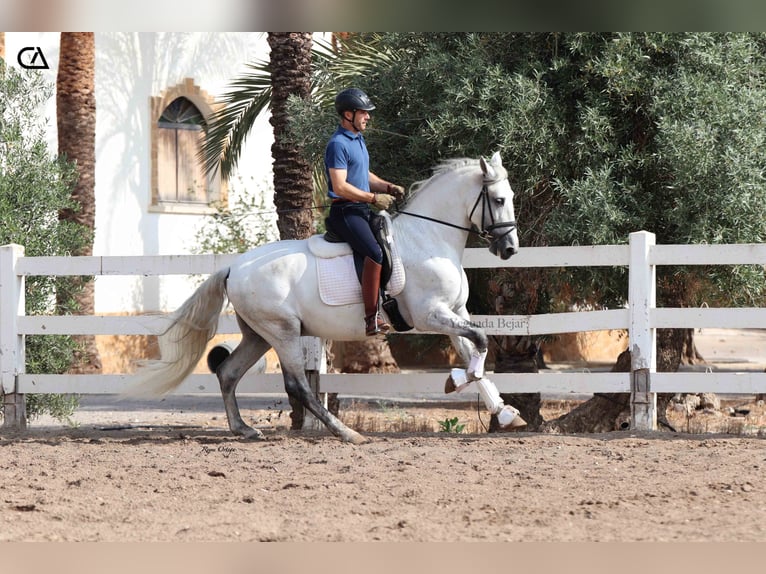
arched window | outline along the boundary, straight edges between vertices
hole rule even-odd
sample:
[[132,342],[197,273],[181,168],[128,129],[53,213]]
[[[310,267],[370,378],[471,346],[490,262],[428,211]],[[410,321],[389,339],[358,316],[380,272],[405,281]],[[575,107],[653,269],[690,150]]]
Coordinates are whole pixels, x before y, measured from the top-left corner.
[[161,97],[152,99],[153,122],[152,131],[153,175],[152,206],[154,210],[178,212],[203,212],[209,209],[211,203],[225,201],[226,195],[218,174],[206,175],[198,155],[206,119],[212,112],[213,101],[188,79],[184,83],[165,92]]
[[158,163],[159,173],[159,202],[208,203],[209,184],[196,155],[199,149],[201,136],[205,121],[197,107],[186,98],[179,97],[166,107],[158,121],[159,135]]

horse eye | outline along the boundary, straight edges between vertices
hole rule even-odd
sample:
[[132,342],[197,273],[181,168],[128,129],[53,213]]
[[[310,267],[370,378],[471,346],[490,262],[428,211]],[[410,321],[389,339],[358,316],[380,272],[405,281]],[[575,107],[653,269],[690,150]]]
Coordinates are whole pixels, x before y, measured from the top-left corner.
[[504,206],[505,204],[505,198],[499,197],[500,198],[496,198],[495,201],[496,202],[498,206]]

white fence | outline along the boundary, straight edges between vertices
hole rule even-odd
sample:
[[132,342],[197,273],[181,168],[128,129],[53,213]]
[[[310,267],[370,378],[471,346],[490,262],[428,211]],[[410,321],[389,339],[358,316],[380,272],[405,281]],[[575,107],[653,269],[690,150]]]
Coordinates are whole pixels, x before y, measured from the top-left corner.
[[[613,266],[629,266],[629,301],[628,308],[539,315],[476,315],[471,318],[485,327],[487,333],[497,335],[537,335],[627,328],[632,354],[632,373],[566,372],[524,374],[500,373],[490,376],[502,392],[585,393],[610,392],[631,392],[632,428],[644,430],[656,429],[656,393],[660,392],[753,394],[766,392],[766,373],[744,372],[656,373],[656,328],[762,328],[766,326],[766,308],[657,308],[655,302],[655,268],[660,265],[705,265],[766,264],[766,244],[706,245],[655,245],[654,235],[643,231],[630,234],[629,245],[522,248],[518,255],[504,262],[484,249],[466,249],[464,260],[465,268]],[[64,334],[117,335],[152,335],[162,330],[166,320],[160,316],[26,316],[24,312],[24,278],[36,275],[169,275],[208,274],[229,264],[237,255],[94,257],[25,257],[21,245],[0,246],[0,380],[4,394],[5,426],[23,426],[24,393],[110,394],[122,392],[132,382],[130,374],[96,375],[25,374],[24,339],[26,335]],[[318,392],[354,394],[391,393],[442,393],[446,373],[376,375],[322,374]],[[247,374],[239,384],[239,393],[284,392],[281,374]],[[178,393],[220,393],[215,376],[194,374],[179,387]],[[239,333],[232,314],[221,315],[219,334]]]

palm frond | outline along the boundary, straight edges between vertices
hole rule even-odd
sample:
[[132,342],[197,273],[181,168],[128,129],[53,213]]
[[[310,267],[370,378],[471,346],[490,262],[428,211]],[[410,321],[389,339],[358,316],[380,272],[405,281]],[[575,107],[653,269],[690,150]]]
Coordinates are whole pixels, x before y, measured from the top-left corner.
[[355,35],[345,39],[339,39],[337,48],[327,41],[319,39],[315,41],[312,54],[315,71],[314,84],[315,88],[314,95],[315,101],[321,105],[330,105],[338,90],[354,85],[359,84],[360,78],[370,74],[376,69],[392,65],[397,59],[396,53],[389,49],[383,49],[379,34],[372,34],[361,37]]
[[[222,106],[207,122],[199,155],[207,174],[220,170],[222,178],[227,179],[236,168],[246,139],[257,117],[269,107],[271,96],[271,72],[269,62],[256,61],[248,65],[249,71],[231,82],[230,89],[221,98]],[[315,41],[312,50],[312,100],[320,107],[332,106],[335,95],[339,89],[359,83],[359,79],[377,68],[390,65],[396,61],[396,54],[389,50],[381,50],[380,35],[371,34],[363,37],[353,36],[340,42],[338,50],[331,43],[320,39]]]
[[223,95],[221,108],[213,114],[206,126],[199,156],[208,174],[220,169],[222,178],[227,179],[236,167],[245,141],[256,119],[264,110],[268,109],[271,97],[271,83],[269,62],[257,61],[248,65],[250,71],[232,81],[230,90]]

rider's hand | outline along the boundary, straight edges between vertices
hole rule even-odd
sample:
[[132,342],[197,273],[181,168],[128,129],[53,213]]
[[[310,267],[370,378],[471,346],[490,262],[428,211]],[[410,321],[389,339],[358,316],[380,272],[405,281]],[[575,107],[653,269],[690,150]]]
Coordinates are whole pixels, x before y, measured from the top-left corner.
[[405,191],[404,187],[398,185],[390,184],[387,187],[387,193],[394,196],[398,200],[404,199],[405,195]]
[[379,210],[387,210],[393,203],[395,199],[392,195],[381,193],[376,193],[374,196],[373,206]]

